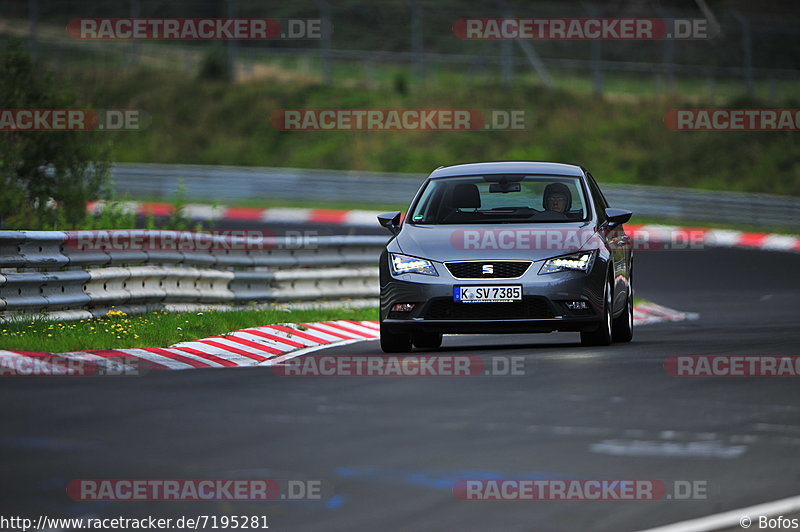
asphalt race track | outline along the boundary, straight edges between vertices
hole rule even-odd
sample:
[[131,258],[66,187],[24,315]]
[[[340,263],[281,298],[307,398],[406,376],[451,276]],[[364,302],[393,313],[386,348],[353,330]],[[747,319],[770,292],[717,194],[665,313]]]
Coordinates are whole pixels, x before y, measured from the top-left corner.
[[[1,514],[61,517],[95,516],[266,515],[270,530],[536,531],[637,530],[800,494],[800,387],[794,378],[681,378],[668,376],[662,365],[666,356],[684,354],[799,355],[800,254],[723,249],[699,251],[649,251],[636,255],[637,295],[678,310],[700,312],[700,320],[637,327],[634,343],[603,348],[580,348],[575,334],[446,337],[443,352],[482,356],[523,356],[526,375],[434,378],[346,377],[280,377],[268,368],[154,372],[138,378],[7,378],[0,384],[2,473]],[[79,478],[222,478],[320,479],[326,495],[322,500],[269,502],[76,502],[65,495],[67,481]],[[454,481],[471,478],[661,479],[670,487],[675,480],[706,482],[705,500],[616,501],[461,501],[451,493]],[[379,354],[377,342],[363,342],[306,355]]]

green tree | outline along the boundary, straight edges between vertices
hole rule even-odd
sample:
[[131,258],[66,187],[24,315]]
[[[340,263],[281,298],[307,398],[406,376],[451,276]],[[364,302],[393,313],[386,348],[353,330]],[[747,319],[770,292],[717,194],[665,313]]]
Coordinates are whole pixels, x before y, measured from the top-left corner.
[[[108,187],[110,144],[102,141],[102,132],[74,131],[0,131],[0,226],[11,229],[70,228],[85,218],[85,203],[103,197]],[[5,110],[16,109],[77,109],[75,94],[63,88],[62,83],[33,63],[25,47],[20,42],[12,41],[0,54],[0,108]]]

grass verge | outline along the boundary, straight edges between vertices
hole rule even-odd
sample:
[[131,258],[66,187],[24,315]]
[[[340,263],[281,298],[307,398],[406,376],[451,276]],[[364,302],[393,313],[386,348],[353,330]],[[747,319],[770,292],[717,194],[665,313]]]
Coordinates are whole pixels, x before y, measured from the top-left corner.
[[[800,166],[794,134],[786,131],[760,132],[675,132],[664,126],[664,114],[671,109],[706,107],[758,108],[765,107],[797,107],[795,95],[774,104],[758,98],[732,97],[723,101],[698,101],[675,95],[621,100],[522,83],[508,90],[492,81],[479,84],[431,83],[422,90],[399,91],[391,86],[360,87],[326,86],[316,83],[285,82],[269,79],[237,84],[198,80],[184,73],[143,70],[110,76],[94,76],[87,72],[71,72],[67,81],[90,106],[111,109],[139,109],[154,117],[152,125],[136,132],[108,132],[115,162],[138,162],[211,164],[405,172],[425,175],[440,165],[486,160],[548,160],[585,164],[600,181],[800,195]],[[525,111],[525,129],[489,131],[281,131],[270,122],[275,112],[284,109],[464,109]],[[388,193],[384,203],[394,203]]]
[[67,322],[54,322],[30,320],[0,324],[0,349],[25,351],[62,352],[97,349],[113,349],[143,347],[166,347],[179,342],[199,339],[210,336],[221,335],[241,329],[279,323],[293,323],[338,320],[378,320],[378,308],[339,308],[312,310],[249,310],[225,312],[212,311],[181,313],[154,312],[137,316],[129,316],[119,311],[113,311],[106,317]]
[[[32,321],[28,320],[0,325],[0,349],[22,351],[36,351],[58,353],[84,350],[153,347],[167,347],[178,342],[195,340],[211,336],[220,335],[247,328],[280,323],[295,323],[337,320],[378,320],[378,307],[308,310],[251,310],[224,312],[210,310],[202,312],[180,313],[154,312],[137,316],[129,316],[119,311],[111,311],[107,317],[65,322]],[[635,298],[634,305],[650,303],[647,299]]]

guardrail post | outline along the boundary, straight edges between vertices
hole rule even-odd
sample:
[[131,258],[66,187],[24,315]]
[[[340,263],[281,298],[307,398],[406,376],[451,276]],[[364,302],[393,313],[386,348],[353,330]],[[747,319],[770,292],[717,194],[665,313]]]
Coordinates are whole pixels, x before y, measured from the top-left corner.
[[[604,92],[604,77],[602,57],[602,40],[598,39],[592,39],[590,45],[591,52],[593,89],[593,95],[600,98]],[[582,4],[584,10],[588,13],[590,17],[598,17],[599,13],[595,7],[589,4]]]
[[713,101],[715,98],[715,78],[713,73],[709,72],[707,75],[707,79],[708,97],[709,101]]
[[604,92],[604,76],[602,62],[602,41],[595,39],[591,42],[592,65],[593,79],[593,94],[598,97],[602,96]]
[[[230,80],[235,82],[237,73],[237,42],[232,39],[227,39],[227,58],[229,77]],[[227,14],[228,18],[236,18],[238,15],[238,7],[237,0],[227,0]]]
[[333,82],[331,59],[331,43],[332,25],[330,3],[326,0],[316,0],[320,13],[321,24],[323,29],[323,33],[320,42],[320,55],[322,78],[324,84],[329,85]]
[[776,81],[774,77],[769,78],[769,100],[771,105],[777,105],[777,90]]
[[[511,88],[514,84],[514,54],[513,43],[507,39],[500,40],[501,54],[501,73],[504,86]],[[511,18],[510,12],[505,8],[504,3],[500,3],[504,6],[503,15],[506,18]]]
[[[141,49],[141,42],[137,39],[131,39],[129,61],[134,66],[139,64]],[[130,0],[130,17],[133,19],[138,19],[141,15],[141,0]]]
[[6,302],[2,295],[3,286],[4,286],[6,282],[6,278],[4,275],[0,274],[0,311],[2,311],[6,306]]
[[523,40],[518,40],[517,43],[523,51],[527,58],[545,86],[552,89],[553,83],[543,62],[530,42]]
[[[666,81],[666,93],[674,92],[675,88],[675,42],[669,34],[663,40],[663,66],[662,66]],[[669,12],[662,8],[658,8],[657,11],[662,19],[667,20],[671,18]]]
[[423,37],[423,22],[424,12],[422,7],[417,0],[410,0],[411,8],[411,47],[414,55],[413,70],[413,76],[414,82],[418,84],[424,81],[425,73],[425,65]]
[[752,96],[754,87],[753,76],[752,54],[753,50],[752,37],[752,27],[749,19],[740,12],[734,11],[732,13],[739,23],[742,30],[742,40],[743,62],[744,75],[746,84],[747,96]]
[[39,16],[38,4],[38,0],[28,0],[29,26],[29,36],[28,45],[31,57],[34,62],[36,61],[37,53],[38,20]]

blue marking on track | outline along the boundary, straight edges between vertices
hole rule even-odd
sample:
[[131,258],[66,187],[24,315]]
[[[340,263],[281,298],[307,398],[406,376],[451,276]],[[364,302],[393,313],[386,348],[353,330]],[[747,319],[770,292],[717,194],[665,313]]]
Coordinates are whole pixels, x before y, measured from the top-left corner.
[[346,501],[347,497],[344,495],[338,494],[340,495],[335,495],[331,497],[325,501],[325,508],[334,510],[338,509],[343,506]]
[[572,478],[572,475],[550,472],[528,472],[520,473],[491,470],[418,470],[387,469],[375,468],[355,468],[341,467],[336,470],[338,475],[343,478],[376,480],[386,482],[413,485],[420,485],[440,490],[451,490],[457,481],[467,479],[484,480],[507,479],[511,478],[531,480],[562,479]]

